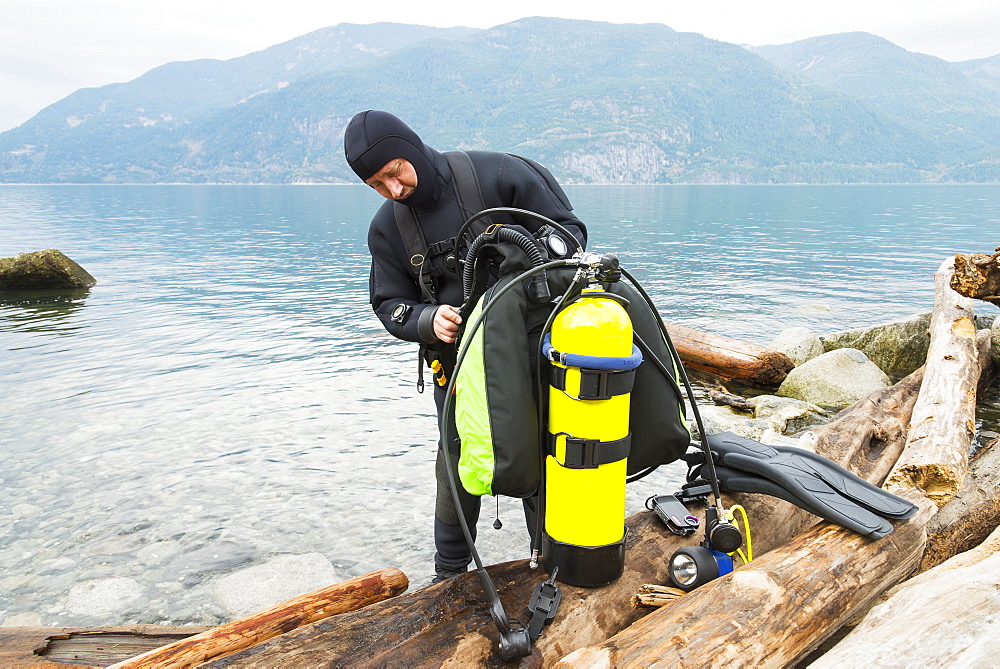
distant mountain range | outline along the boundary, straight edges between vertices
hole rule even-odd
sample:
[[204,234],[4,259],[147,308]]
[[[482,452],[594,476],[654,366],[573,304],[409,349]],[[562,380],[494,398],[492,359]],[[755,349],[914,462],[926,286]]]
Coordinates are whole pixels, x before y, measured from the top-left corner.
[[435,148],[506,150],[542,160],[566,183],[1000,182],[1000,56],[956,64],[906,50],[865,32],[823,36],[785,45],[745,48],[655,24],[627,25],[531,17],[485,30],[387,24],[333,26],[240,58],[169,63],[130,82],[80,90],[41,111],[22,126],[0,134],[0,182],[115,183],[329,183],[357,181],[342,159],[342,135],[348,119],[359,110],[382,107],[402,117]]

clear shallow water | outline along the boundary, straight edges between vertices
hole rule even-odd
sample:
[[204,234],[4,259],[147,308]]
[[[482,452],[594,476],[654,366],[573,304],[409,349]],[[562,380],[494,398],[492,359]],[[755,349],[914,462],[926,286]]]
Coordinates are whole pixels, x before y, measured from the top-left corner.
[[[344,578],[397,565],[418,585],[431,576],[434,443],[433,400],[415,393],[416,348],[387,336],[368,308],[366,229],[379,198],[364,186],[106,186],[4,186],[0,188],[0,257],[57,247],[91,272],[99,283],[85,295],[5,300],[0,309],[0,623],[34,612],[45,626],[140,622],[219,622],[228,616],[213,597],[212,587],[222,575],[284,553],[322,553]],[[954,252],[989,252],[1000,243],[1000,186],[842,186],[706,187],[567,187],[579,215],[591,228],[591,250],[614,250],[650,291],[668,321],[764,343],[787,327],[803,325],[821,333],[879,323],[931,309],[934,270]],[[492,500],[485,501],[479,546],[487,562],[524,557],[527,543],[517,502],[501,499],[502,532],[490,530]],[[82,581],[113,577],[133,578],[144,591],[132,605],[103,613],[72,608],[68,592]],[[638,509],[648,494],[676,488],[678,472],[673,468],[631,487],[629,508]],[[993,315],[998,309],[977,304],[980,313]]]

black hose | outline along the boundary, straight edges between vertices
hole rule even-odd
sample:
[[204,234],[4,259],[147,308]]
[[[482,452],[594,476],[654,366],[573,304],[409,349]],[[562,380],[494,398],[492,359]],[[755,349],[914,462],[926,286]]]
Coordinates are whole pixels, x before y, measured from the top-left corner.
[[455,238],[455,251],[457,256],[459,246],[463,237],[472,223],[480,219],[494,214],[503,213],[514,215],[524,216],[538,220],[550,225],[564,235],[571,244],[575,245],[576,249],[575,253],[583,253],[583,249],[575,235],[562,225],[543,215],[527,210],[511,207],[496,207],[481,211],[470,218],[463,224]]
[[[555,318],[569,299],[574,290],[579,290],[580,278],[579,273],[570,284],[550,313],[540,333],[538,353],[536,363],[536,376],[538,400],[537,402],[539,433],[540,480],[538,494],[538,502],[536,506],[536,516],[535,535],[533,543],[534,549],[538,550],[541,544],[543,522],[545,506],[545,484],[546,480],[545,471],[547,430],[546,425],[547,401],[543,394],[547,385],[543,380],[543,374],[544,356],[540,350],[546,334],[551,328]],[[532,566],[534,566],[535,557],[533,551],[532,560]]]
[[670,337],[665,325],[649,295],[632,275],[623,268],[622,273],[633,285],[643,298],[654,315],[662,335],[674,360],[683,381],[699,431],[702,448],[704,452],[709,475],[709,481],[715,501],[715,505],[721,507],[721,493],[712,455],[703,421],[695,399],[693,389],[680,357]]
[[[483,308],[479,316],[467,330],[463,338],[464,342],[459,351],[447,389],[442,411],[444,417],[442,431],[443,452],[451,491],[456,509],[462,509],[449,451],[449,415],[452,410],[452,401],[457,372],[462,364],[468,351],[471,340],[484,321],[487,314],[502,296],[522,281],[536,274],[556,267],[573,265],[576,260],[557,260],[530,268],[511,281],[490,298]],[[491,578],[485,569],[463,513],[459,512],[457,517],[475,563],[485,592],[491,606],[491,614],[496,625],[502,636],[510,635],[511,631],[510,624]]]
[[496,241],[513,243],[525,252],[532,267],[537,266],[545,262],[540,252],[531,239],[519,231],[506,227],[499,227],[492,235],[481,234],[473,241],[468,250],[462,271],[463,299],[467,300],[472,292],[475,268],[476,263],[480,249],[486,244]]

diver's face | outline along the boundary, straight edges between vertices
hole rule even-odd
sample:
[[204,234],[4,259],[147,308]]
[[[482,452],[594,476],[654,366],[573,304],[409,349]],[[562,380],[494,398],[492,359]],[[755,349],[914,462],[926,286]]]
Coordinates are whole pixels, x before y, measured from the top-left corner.
[[393,200],[401,200],[410,196],[414,191],[417,185],[417,175],[412,163],[402,158],[398,158],[388,162],[374,175],[364,182],[385,198]]

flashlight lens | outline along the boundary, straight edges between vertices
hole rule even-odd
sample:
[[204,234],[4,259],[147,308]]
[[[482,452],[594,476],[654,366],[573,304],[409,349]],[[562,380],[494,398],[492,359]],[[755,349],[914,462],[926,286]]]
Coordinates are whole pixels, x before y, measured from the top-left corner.
[[698,576],[698,567],[694,560],[687,554],[680,553],[674,556],[671,565],[671,571],[673,579],[681,586],[689,586],[695,582]]

